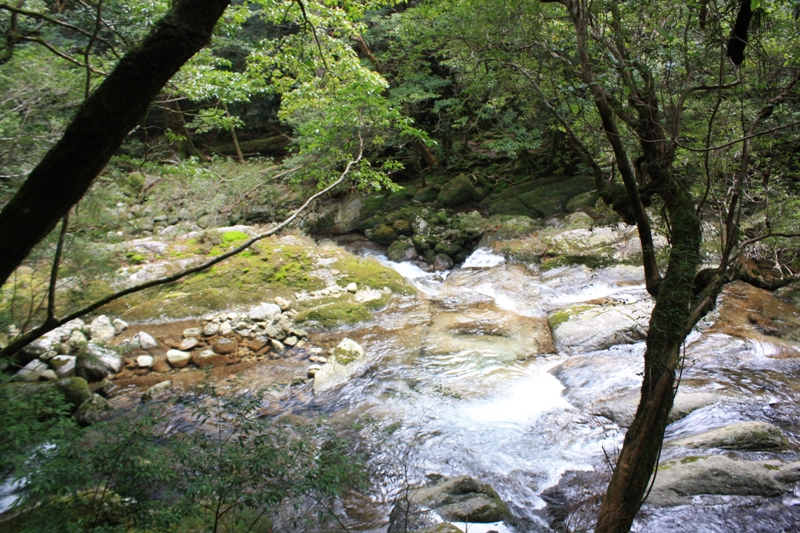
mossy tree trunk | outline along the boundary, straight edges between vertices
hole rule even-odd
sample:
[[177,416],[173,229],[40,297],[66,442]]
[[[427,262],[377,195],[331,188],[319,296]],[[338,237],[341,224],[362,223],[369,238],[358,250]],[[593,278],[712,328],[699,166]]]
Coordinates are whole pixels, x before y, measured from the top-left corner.
[[0,284],[4,283],[37,243],[41,241],[82,197],[127,135],[139,122],[153,99],[167,82],[187,60],[209,42],[214,27],[231,0],[176,0],[171,10],[156,24],[141,44],[125,55],[114,70],[83,105],[72,120],[61,138],[31,173],[21,188],[0,213]]

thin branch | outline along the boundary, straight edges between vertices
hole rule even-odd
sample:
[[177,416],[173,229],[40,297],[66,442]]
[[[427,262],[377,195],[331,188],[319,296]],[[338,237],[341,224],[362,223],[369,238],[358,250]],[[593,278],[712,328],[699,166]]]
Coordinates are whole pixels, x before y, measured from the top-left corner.
[[800,121],[796,121],[785,125],[780,126],[767,130],[746,135],[733,141],[717,146],[706,148],[695,148],[684,145],[676,141],[675,144],[681,148],[694,152],[707,152],[719,150],[729,147],[754,138],[762,136],[793,127],[800,126]]
[[90,58],[91,50],[95,42],[98,38],[98,35],[101,27],[102,17],[102,12],[103,0],[98,0],[97,8],[97,12],[94,31],[91,36],[84,53],[84,61],[86,65],[85,99],[88,99],[91,91],[91,81],[92,69],[90,63]]
[[69,221],[69,213],[62,220],[61,227],[52,265],[48,291],[47,317],[45,323],[55,320],[55,294],[58,277],[58,273]]
[[23,36],[21,40],[36,43],[42,45],[56,55],[81,68],[91,68],[92,72],[103,76],[107,76],[107,73],[97,70],[86,64],[59,50],[42,39],[38,37]]
[[81,317],[122,297],[153,287],[176,281],[189,275],[203,271],[245,250],[255,243],[277,233],[293,222],[314,200],[327,193],[344,181],[353,166],[358,164],[363,156],[363,139],[360,138],[359,151],[356,158],[348,163],[338,179],[322,190],[310,197],[284,221],[271,229],[251,238],[233,250],[225,253],[197,266],[186,269],[177,273],[152,280],[130,287],[109,295],[63,317],[43,324],[16,339],[5,348],[0,351],[0,359],[12,355],[28,344],[42,335],[74,319]]
[[[0,10],[4,10],[21,15],[42,20],[52,24],[60,26],[83,35],[92,39],[92,32],[83,29],[79,27],[62,21],[42,13],[23,9],[5,4],[0,4]],[[96,39],[108,46],[110,51],[117,57],[119,57],[112,44],[107,40],[101,37],[96,37]]]

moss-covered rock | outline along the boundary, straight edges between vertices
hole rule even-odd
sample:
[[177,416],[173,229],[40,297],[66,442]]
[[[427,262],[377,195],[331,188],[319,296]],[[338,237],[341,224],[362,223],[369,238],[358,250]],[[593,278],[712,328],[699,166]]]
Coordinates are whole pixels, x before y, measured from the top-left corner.
[[577,195],[570,199],[565,206],[565,211],[571,213],[580,210],[593,209],[600,197],[598,192],[596,190],[592,190]]
[[91,394],[89,398],[82,403],[74,415],[76,421],[83,426],[87,426],[95,423],[107,417],[113,410],[109,402],[105,399],[97,394]]
[[88,383],[84,378],[78,377],[69,377],[61,379],[56,382],[56,387],[64,395],[66,402],[77,408],[92,396]]
[[394,221],[392,225],[392,229],[399,235],[404,236],[410,236],[413,234],[411,225],[408,220],[404,219],[399,219]]
[[538,218],[540,214],[533,211],[529,208],[520,200],[516,198],[500,198],[502,199],[493,200],[488,211],[490,215],[507,215],[516,216],[520,215],[528,217],[534,217]]
[[294,321],[299,324],[316,324],[323,327],[328,328],[344,325],[353,324],[370,320],[373,318],[372,313],[362,304],[350,302],[336,302],[324,305],[300,312]]
[[377,226],[373,228],[373,233],[372,240],[379,244],[388,245],[397,240],[398,236],[392,227],[384,224]]
[[406,241],[402,240],[397,240],[391,244],[387,251],[387,255],[388,259],[395,262],[404,260],[407,253],[410,249],[414,248],[414,246]]
[[456,207],[471,200],[474,191],[474,187],[470,179],[464,175],[460,175],[447,182],[440,190],[437,197],[437,201],[447,207]]
[[422,203],[428,203],[436,201],[439,192],[437,188],[431,187],[425,187],[418,190],[414,196],[414,200],[418,201]]

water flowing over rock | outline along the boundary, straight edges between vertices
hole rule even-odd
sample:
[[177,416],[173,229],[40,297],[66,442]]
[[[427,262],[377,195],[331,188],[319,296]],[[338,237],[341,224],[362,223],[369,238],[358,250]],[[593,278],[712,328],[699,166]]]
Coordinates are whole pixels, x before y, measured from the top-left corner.
[[717,495],[776,496],[792,491],[796,482],[800,480],[800,463],[783,464],[779,461],[745,461],[717,455],[705,457],[690,457],[661,465],[648,501],[656,505],[680,505],[690,502],[689,497],[702,494]]
[[363,348],[357,343],[349,338],[345,338],[339,344],[333,352],[327,363],[314,374],[314,392],[320,392],[335,387],[344,383],[363,368],[366,358],[366,354]]
[[694,448],[715,448],[745,450],[770,450],[786,448],[790,444],[779,428],[770,423],[750,421],[732,424],[698,434],[693,436],[680,438],[669,441],[665,444],[672,446],[682,446]]
[[506,505],[490,485],[482,483],[467,475],[458,476],[453,478],[433,474],[428,476],[431,484],[421,487],[411,487],[401,495],[395,503],[391,513],[388,533],[400,533],[406,531],[415,531],[424,527],[429,527],[435,524],[436,518],[430,514],[435,513],[440,520],[476,523],[497,522],[510,518],[511,514]]

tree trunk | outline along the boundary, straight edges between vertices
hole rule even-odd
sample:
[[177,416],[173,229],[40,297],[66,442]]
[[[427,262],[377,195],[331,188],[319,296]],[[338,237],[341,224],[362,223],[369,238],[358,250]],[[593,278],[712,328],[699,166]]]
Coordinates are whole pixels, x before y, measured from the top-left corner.
[[656,304],[650,319],[645,356],[645,366],[640,402],[634,419],[625,437],[623,446],[602,504],[595,531],[599,533],[621,533],[629,531],[656,467],[669,414],[673,404],[676,372],[681,360],[681,351],[686,334],[693,325],[691,310],[694,282],[700,261],[699,252],[702,233],[700,223],[689,194],[677,189],[667,203],[672,229],[672,244],[667,271],[656,296]]
[[191,134],[187,128],[185,118],[178,101],[169,97],[168,95],[163,95],[163,100],[160,104],[163,110],[163,114],[166,127],[175,134],[179,135],[182,139],[177,142],[177,154],[180,159],[186,159],[193,156],[200,157],[202,156],[192,141]]
[[0,211],[0,285],[4,283],[34,247],[82,197],[132,128],[136,126],[151,102],[165,84],[185,62],[209,41],[215,25],[231,0],[176,0],[170,12],[156,24],[141,44],[125,55],[114,70],[77,112],[60,140],[36,167],[11,201]]

